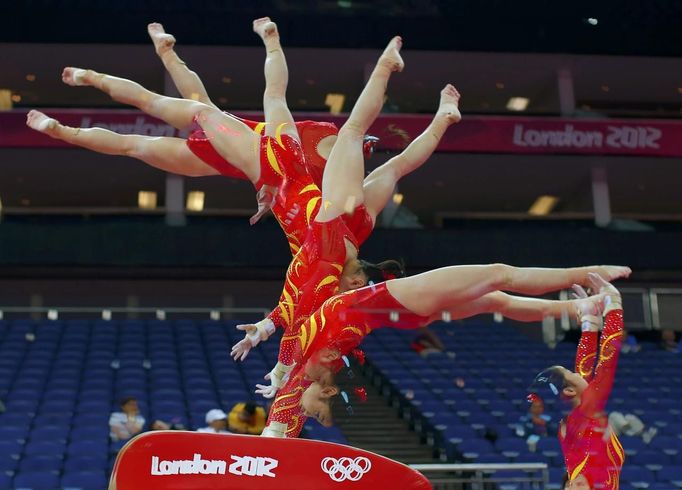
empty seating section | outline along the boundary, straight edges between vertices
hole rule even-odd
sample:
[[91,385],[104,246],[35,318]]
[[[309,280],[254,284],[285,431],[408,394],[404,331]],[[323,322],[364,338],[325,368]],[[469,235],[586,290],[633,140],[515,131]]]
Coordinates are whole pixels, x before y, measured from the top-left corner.
[[[526,441],[515,434],[515,425],[528,409],[526,388],[537,372],[551,365],[560,364],[573,369],[576,344],[563,342],[554,351],[538,341],[532,341],[515,329],[501,324],[470,324],[441,324],[431,327],[443,340],[448,352],[432,354],[424,358],[408,348],[414,332],[385,329],[377,330],[368,337],[363,346],[370,364],[385,393],[392,393],[400,402],[406,414],[413,418],[416,427],[431,435],[447,459],[465,462],[546,462],[552,469],[552,488],[557,488],[561,480],[563,461],[556,433],[541,439],[533,452],[529,451]],[[608,409],[638,415],[646,425],[658,427],[658,433],[648,445],[639,437],[620,436],[626,454],[626,461],[621,480],[621,489],[640,488],[676,488],[673,480],[682,486],[682,403],[682,357],[662,351],[657,345],[644,343],[642,352],[621,355],[616,381]],[[546,400],[546,413],[558,422],[562,408],[557,400]]]
[[[125,396],[135,397],[146,420],[145,430],[157,419],[182,424],[191,430],[205,426],[205,414],[209,409],[220,408],[229,411],[234,404],[246,400],[253,400],[264,405],[252,391],[277,360],[278,339],[274,338],[251,353],[244,363],[235,363],[229,356],[230,347],[242,335],[233,327],[237,322],[190,321],[0,321],[0,399],[6,404],[6,412],[0,415],[0,490],[11,488],[63,488],[104,489],[117,450],[123,444],[110,442],[108,422],[110,412],[119,410],[118,401]],[[306,434],[319,439],[346,442],[340,431],[310,423],[306,428]]]
[[[278,342],[275,338],[253,351],[244,363],[234,363],[229,356],[230,346],[240,338],[232,322],[198,321],[86,321],[0,321],[0,397],[7,409],[0,416],[0,488],[104,488],[116,453],[122,444],[109,441],[108,417],[118,409],[118,400],[125,396],[135,396],[148,426],[156,419],[185,425],[192,430],[203,426],[206,410],[218,407],[228,410],[237,402],[256,399],[252,389],[276,361]],[[562,453],[554,434],[539,441],[533,453],[515,431],[515,425],[528,409],[526,388],[536,372],[554,363],[572,367],[576,344],[566,342],[553,350],[502,324],[443,324],[432,327],[445,343],[448,352],[423,358],[408,348],[414,332],[380,329],[367,338],[363,347],[385,393],[398,398],[405,413],[413,419],[416,428],[427,433],[448,460],[485,463],[508,462],[548,462],[554,488],[558,488],[562,470]],[[620,488],[674,488],[682,483],[682,358],[644,343],[642,352],[622,355],[609,409],[638,415],[645,423],[660,430],[648,445],[639,437],[620,436],[627,455]],[[304,433],[307,437],[345,443],[341,430],[309,422]],[[558,419],[561,412],[556,400],[547,400],[546,413]]]

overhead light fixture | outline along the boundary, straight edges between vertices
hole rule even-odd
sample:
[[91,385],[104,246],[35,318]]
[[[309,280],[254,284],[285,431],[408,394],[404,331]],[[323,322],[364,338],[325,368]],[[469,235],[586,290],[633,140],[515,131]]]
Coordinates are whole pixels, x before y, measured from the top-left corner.
[[204,207],[205,197],[205,193],[202,191],[192,191],[188,193],[186,203],[186,209],[190,211],[194,211],[198,212],[203,211]]
[[538,197],[528,211],[528,214],[535,216],[545,216],[551,213],[559,201],[559,197],[548,195],[543,195]]
[[141,209],[145,209],[149,210],[156,209],[157,205],[157,193],[153,191],[138,191],[138,207]]
[[34,82],[36,79],[36,75],[34,74],[27,74],[26,76],[26,80],[30,82]]
[[351,8],[352,6],[352,2],[349,0],[337,0],[337,3],[339,7],[344,8]]
[[594,26],[598,25],[598,21],[599,22],[597,18],[596,18],[591,17],[587,19],[587,23],[593,26]]
[[394,193],[392,197],[393,203],[397,205],[399,205],[403,202],[404,196],[402,193]]
[[525,97],[511,97],[508,101],[506,106],[508,110],[512,111],[516,111],[518,112],[526,110],[529,104],[530,100]]
[[325,103],[330,109],[330,114],[339,114],[342,112],[345,101],[345,95],[338,93],[328,93],[326,96]]

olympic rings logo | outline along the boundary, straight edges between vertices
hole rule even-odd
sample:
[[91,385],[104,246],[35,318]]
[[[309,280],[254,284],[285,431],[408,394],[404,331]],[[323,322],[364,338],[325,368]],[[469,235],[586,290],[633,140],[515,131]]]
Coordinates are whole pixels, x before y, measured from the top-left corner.
[[371,468],[371,462],[368,458],[360,456],[354,459],[347,457],[343,457],[339,459],[328,457],[324,458],[321,462],[321,468],[333,481],[342,482],[347,480],[352,481],[359,481]]

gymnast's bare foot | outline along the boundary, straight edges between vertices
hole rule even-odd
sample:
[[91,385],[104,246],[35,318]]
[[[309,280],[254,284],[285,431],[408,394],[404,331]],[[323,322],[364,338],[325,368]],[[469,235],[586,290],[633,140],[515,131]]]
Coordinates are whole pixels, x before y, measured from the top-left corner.
[[276,24],[268,17],[263,17],[253,21],[253,31],[260,36],[265,43],[268,39],[277,38],[279,37],[279,35]]
[[629,277],[632,271],[629,267],[623,266],[602,265],[595,268],[594,272],[598,274],[608,282],[613,281],[617,279],[624,279]]
[[49,117],[43,113],[39,111],[35,110],[31,110],[28,114],[26,124],[31,128],[35,130],[52,136],[59,123],[54,119]]
[[89,76],[95,73],[90,70],[83,69],[74,67],[65,67],[62,74],[62,79],[65,84],[72,86],[83,86],[90,85]]
[[452,85],[448,83],[441,92],[440,103],[437,113],[437,116],[445,117],[450,125],[459,122],[461,119],[461,114],[458,107],[460,95],[456,88]]
[[378,63],[388,68],[392,71],[401,72],[404,68],[404,63],[400,54],[400,50],[402,46],[402,38],[399,36],[395,36],[388,44],[380,58]]
[[148,33],[153,42],[157,55],[160,57],[172,50],[177,40],[170,34],[166,33],[162,24],[158,23],[150,23],[148,26]]

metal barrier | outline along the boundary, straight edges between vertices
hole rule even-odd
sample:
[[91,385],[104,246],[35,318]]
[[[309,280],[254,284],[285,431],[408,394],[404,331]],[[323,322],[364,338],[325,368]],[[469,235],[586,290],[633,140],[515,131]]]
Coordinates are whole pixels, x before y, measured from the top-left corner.
[[[509,489],[520,490],[544,490],[549,488],[549,474],[547,465],[543,463],[502,463],[498,464],[414,464],[409,466],[413,469],[419,471],[427,477],[433,485],[434,490],[481,490],[494,489],[505,490]],[[495,475],[501,471],[525,472],[527,476],[515,476]]]
[[[111,320],[115,315],[130,318],[154,317],[158,319],[165,319],[166,315],[187,315],[199,317],[206,316],[213,320],[224,318],[231,318],[236,315],[261,316],[270,312],[269,308],[201,307],[166,307],[90,306],[84,307],[70,306],[58,307],[0,306],[0,319],[7,314],[18,314],[31,315],[34,319],[44,315],[53,321],[61,316],[92,314],[101,315],[104,320]],[[626,313],[627,330],[653,330],[670,329],[682,331],[682,299],[682,288],[659,288],[624,287],[620,288],[622,294]],[[574,327],[572,318],[565,314],[558,322],[563,331]],[[569,291],[560,291],[559,299],[565,300],[570,298]],[[450,321],[445,316],[443,321]]]

